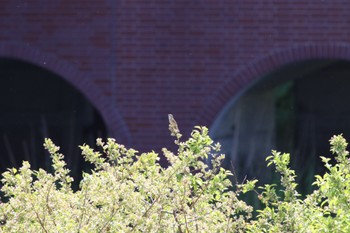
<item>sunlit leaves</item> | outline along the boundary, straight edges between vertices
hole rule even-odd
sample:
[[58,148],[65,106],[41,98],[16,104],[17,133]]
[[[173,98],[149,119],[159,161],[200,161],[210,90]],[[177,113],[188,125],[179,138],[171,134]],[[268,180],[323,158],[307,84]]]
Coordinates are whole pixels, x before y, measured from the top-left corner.
[[[332,137],[330,141],[335,160],[325,156],[321,158],[328,171],[324,174],[315,175],[315,191],[303,198],[297,192],[296,174],[289,166],[291,154],[274,151],[267,158],[267,165],[273,167],[280,176],[279,184],[266,184],[256,188],[258,180],[245,180],[241,183],[231,184],[232,173],[220,166],[225,156],[219,153],[220,144],[213,144],[206,127],[195,127],[189,139],[181,141],[181,135],[175,120],[169,116],[169,127],[178,147],[176,152],[163,148],[163,156],[169,161],[169,166],[163,168],[159,163],[159,156],[156,152],[142,153],[119,144],[113,139],[97,139],[98,150],[94,150],[88,145],[81,146],[82,156],[95,167],[88,173],[83,173],[79,188],[75,193],[71,188],[72,179],[66,166],[63,155],[59,153],[59,149],[50,139],[46,139],[44,146],[49,151],[52,162],[52,172],[43,170],[32,170],[29,163],[24,161],[21,167],[8,169],[3,175],[1,191],[8,200],[0,204],[0,232],[260,232],[350,232],[350,163],[346,149],[347,143],[341,135]],[[254,192],[263,205],[261,210],[256,210],[257,218],[252,218],[253,208],[239,198],[242,193]]]
[[[243,232],[251,216],[252,208],[237,198],[239,191],[234,192],[229,178],[233,174],[220,166],[224,156],[218,153],[219,145],[214,145],[206,127],[196,127],[187,141],[180,141],[180,133],[172,118],[171,129],[176,131],[173,135],[177,138],[176,143],[179,147],[177,154],[163,148],[164,155],[171,164],[166,168],[160,166],[158,153],[152,152],[139,154],[136,150],[129,149],[119,144],[113,139],[108,139],[105,143],[102,139],[97,139],[98,150],[94,150],[87,145],[80,146],[84,159],[93,165],[94,169],[88,173],[83,173],[83,178],[80,183],[80,189],[73,193],[70,185],[72,181],[65,163],[63,155],[59,153],[59,148],[49,139],[45,139],[45,148],[49,151],[52,161],[53,173],[40,169],[36,171],[31,170],[28,162],[24,162],[20,169],[13,168],[4,173],[2,192],[10,198],[9,202],[0,204],[0,219],[6,219],[0,229],[6,232],[146,232],[171,232],[175,230],[179,232]],[[211,160],[210,164],[205,162]]]

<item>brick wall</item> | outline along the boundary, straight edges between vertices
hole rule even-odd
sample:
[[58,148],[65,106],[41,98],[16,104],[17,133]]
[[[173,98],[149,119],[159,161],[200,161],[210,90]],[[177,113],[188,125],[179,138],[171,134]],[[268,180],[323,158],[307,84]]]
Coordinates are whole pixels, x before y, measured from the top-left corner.
[[304,0],[288,0],[284,1],[272,0],[195,0],[191,1],[141,0],[117,0],[83,1],[59,0],[55,1],[37,0],[32,1],[20,0],[0,0],[0,56],[21,59],[46,68],[60,75],[87,96],[102,115],[111,132],[118,140],[141,150],[158,149],[172,142],[167,129],[167,113],[173,113],[184,133],[188,134],[193,125],[202,124],[210,126],[217,115],[229,101],[256,80],[281,66],[294,61],[316,58],[335,58],[350,59],[350,2],[341,0],[326,1]]

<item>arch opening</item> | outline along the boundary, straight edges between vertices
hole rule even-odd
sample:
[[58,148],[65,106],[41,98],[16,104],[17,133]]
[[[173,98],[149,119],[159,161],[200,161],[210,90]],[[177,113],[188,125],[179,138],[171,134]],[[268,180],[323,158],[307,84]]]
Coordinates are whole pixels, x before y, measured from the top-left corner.
[[272,173],[266,173],[266,156],[270,155],[272,149],[291,153],[291,167],[296,170],[301,187],[301,192],[305,194],[311,191],[311,185],[315,174],[323,173],[324,169],[319,157],[330,155],[328,140],[335,134],[343,133],[345,137],[350,137],[350,107],[345,104],[350,98],[350,62],[344,60],[326,59],[312,59],[286,65],[264,76],[238,97],[234,98],[224,109],[214,123],[211,132],[213,139],[221,143],[223,152],[227,155],[224,164],[225,168],[234,169],[240,181],[246,176],[250,179],[255,177],[264,182],[268,182],[275,178]]
[[0,164],[0,170],[3,171],[9,167],[20,167],[23,160],[29,161],[34,169],[42,168],[50,169],[51,164],[50,159],[42,145],[45,137],[49,137],[61,148],[61,152],[65,155],[65,160],[74,177],[79,179],[81,175],[81,171],[87,168],[83,161],[78,145],[85,143],[94,146],[96,137],[105,137],[107,132],[106,126],[101,116],[94,106],[76,89],[61,77],[45,69],[26,62],[14,59],[0,58],[0,105],[1,109],[0,116],[0,154],[2,161]]

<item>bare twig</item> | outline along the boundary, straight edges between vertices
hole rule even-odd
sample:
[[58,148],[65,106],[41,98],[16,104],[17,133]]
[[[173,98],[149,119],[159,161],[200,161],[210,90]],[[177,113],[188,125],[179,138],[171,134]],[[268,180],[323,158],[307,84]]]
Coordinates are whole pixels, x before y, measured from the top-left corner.
[[48,233],[48,231],[45,226],[38,213],[35,209],[34,205],[32,205],[34,211],[36,215],[40,225],[41,225],[42,228],[44,232]]
[[54,182],[52,182],[48,190],[46,197],[46,205],[49,213],[52,219],[54,225],[57,226],[53,215],[51,214],[53,213],[52,209],[49,205],[49,197],[52,186],[53,188]]
[[85,208],[87,197],[88,189],[86,186],[86,189],[84,197],[83,205],[82,209],[83,207],[81,214],[79,221],[80,221],[78,227],[78,232],[80,232],[80,231],[84,217],[85,213]]
[[[108,223],[110,223],[110,222],[113,218],[117,212],[115,208],[113,208],[111,212],[111,214],[109,218],[110,219],[107,219],[102,227],[98,232],[102,232],[102,231],[106,226],[107,228]],[[116,203],[113,203],[113,207],[115,204]]]
[[176,214],[176,210],[173,210],[173,215],[176,222],[178,226],[178,229],[179,233],[182,233],[183,232],[181,228],[181,224],[182,225],[179,221]]

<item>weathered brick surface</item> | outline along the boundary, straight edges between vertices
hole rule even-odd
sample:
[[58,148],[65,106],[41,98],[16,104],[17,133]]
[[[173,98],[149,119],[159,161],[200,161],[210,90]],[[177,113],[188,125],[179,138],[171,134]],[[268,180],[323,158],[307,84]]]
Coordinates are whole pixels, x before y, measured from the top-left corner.
[[211,125],[217,115],[230,100],[252,82],[279,67],[294,61],[317,58],[333,58],[350,59],[350,1],[336,0],[330,1],[300,0],[229,0],[168,1],[164,0],[83,0],[59,0],[55,1],[39,0],[30,1],[16,0],[0,0],[0,56],[16,58],[30,62],[46,68],[60,75],[83,92],[100,111],[113,135],[122,141],[142,150],[156,149],[171,142],[167,129],[167,113],[173,113],[185,134],[196,124]]

